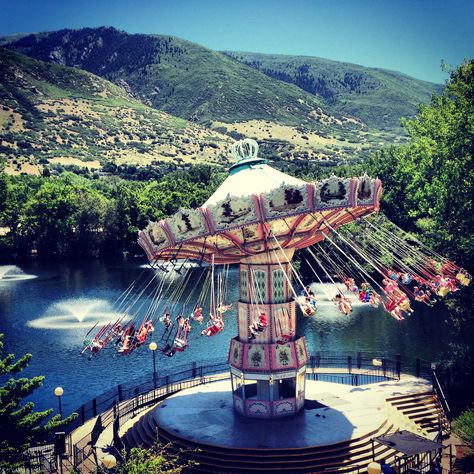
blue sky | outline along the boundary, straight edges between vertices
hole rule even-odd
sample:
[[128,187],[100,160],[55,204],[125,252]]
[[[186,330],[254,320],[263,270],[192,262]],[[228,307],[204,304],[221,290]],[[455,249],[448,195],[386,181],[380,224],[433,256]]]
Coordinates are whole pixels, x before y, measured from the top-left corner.
[[12,1],[0,0],[0,34],[43,31],[90,26],[112,26],[134,33],[171,34],[217,50],[234,50],[315,56],[400,71],[421,79],[443,83],[448,76],[440,69],[441,59],[453,66],[460,64],[463,59],[474,56],[474,0],[232,0],[16,0]]

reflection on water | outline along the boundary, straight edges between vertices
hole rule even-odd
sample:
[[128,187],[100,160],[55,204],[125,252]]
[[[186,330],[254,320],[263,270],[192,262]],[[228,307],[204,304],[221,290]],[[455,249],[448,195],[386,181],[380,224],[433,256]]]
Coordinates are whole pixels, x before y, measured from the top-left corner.
[[[0,284],[0,332],[5,333],[5,352],[20,355],[31,353],[33,357],[28,368],[21,374],[26,376],[46,375],[44,386],[35,393],[33,398],[39,410],[56,406],[53,388],[61,384],[65,391],[63,398],[65,412],[75,409],[84,402],[112,387],[152,371],[154,361],[146,345],[128,356],[120,356],[112,347],[108,347],[90,362],[79,356],[84,336],[98,319],[104,321],[115,320],[114,303],[133,281],[141,279],[145,282],[156,274],[156,283],[164,277],[175,285],[182,280],[182,276],[173,271],[163,274],[148,267],[140,268],[144,261],[84,261],[80,262],[35,262],[21,267],[24,273],[39,277],[17,284]],[[380,309],[374,309],[362,304],[354,304],[354,312],[348,316],[343,316],[329,300],[338,289],[331,285],[316,285],[315,290],[319,302],[316,316],[306,318],[299,315],[297,332],[306,336],[309,352],[322,351],[373,351],[436,360],[449,341],[449,331],[443,320],[443,305],[437,305],[433,310],[416,303],[414,315],[399,323]],[[156,357],[158,373],[191,363],[210,363],[227,358],[229,341],[237,332],[235,305],[233,310],[225,314],[225,330],[211,339],[200,334],[203,327],[194,322],[186,351],[172,358]],[[236,266],[229,271],[229,302],[236,302],[238,295],[238,274]],[[179,296],[176,308],[188,314],[193,308],[194,301],[187,301],[190,289]],[[205,269],[193,268],[188,287],[197,286],[200,274]],[[163,328],[159,324],[153,338],[159,345]],[[147,307],[147,297],[140,300]]]

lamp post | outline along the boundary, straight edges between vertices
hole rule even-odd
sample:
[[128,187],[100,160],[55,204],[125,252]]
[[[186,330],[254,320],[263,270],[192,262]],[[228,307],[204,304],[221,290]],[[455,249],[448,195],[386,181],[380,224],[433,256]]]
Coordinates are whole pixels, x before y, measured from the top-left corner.
[[367,473],[370,474],[381,474],[382,470],[381,465],[377,462],[372,461],[367,467]]
[[151,342],[149,345],[149,349],[150,349],[153,355],[153,379],[154,387],[156,390],[156,358],[155,353],[157,348],[157,344],[155,342]]
[[100,460],[101,464],[105,469],[110,470],[115,468],[117,464],[117,461],[115,457],[111,454],[107,454]]
[[54,389],[54,393],[58,398],[59,412],[61,419],[62,417],[62,413],[61,396],[63,395],[64,391],[62,387],[59,386]]

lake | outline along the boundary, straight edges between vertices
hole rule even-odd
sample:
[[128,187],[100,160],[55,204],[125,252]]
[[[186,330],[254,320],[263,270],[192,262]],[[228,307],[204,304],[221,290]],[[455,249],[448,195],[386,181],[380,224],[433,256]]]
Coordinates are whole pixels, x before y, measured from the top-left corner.
[[[157,274],[140,259],[129,260],[48,262],[36,261],[19,266],[0,266],[0,332],[4,333],[5,353],[14,352],[17,357],[30,352],[33,356],[30,365],[22,374],[46,376],[43,387],[37,390],[32,398],[38,409],[57,408],[57,401],[53,389],[60,384],[64,389],[62,400],[64,413],[69,413],[87,401],[112,387],[152,371],[152,356],[146,345],[128,356],[121,356],[110,345],[91,361],[80,355],[84,336],[97,320],[115,320],[118,299],[134,281],[149,282],[155,276],[148,289],[156,288],[164,274]],[[343,316],[330,301],[324,301],[328,292],[334,291],[328,283],[327,288],[317,285],[316,292],[320,302],[317,316],[298,319],[298,333],[306,336],[309,352],[324,351],[375,351],[432,361],[438,358],[449,342],[450,333],[444,321],[444,306],[438,303],[432,310],[421,304],[414,303],[415,314],[400,323],[381,310],[357,303],[351,316]],[[194,321],[187,350],[170,358],[157,354],[157,371],[165,371],[194,361],[198,364],[226,359],[230,337],[236,336],[235,310],[225,314],[225,331],[211,338],[200,335],[201,327]],[[231,267],[229,274],[229,292],[227,302],[236,302],[238,294],[238,267]],[[180,286],[183,276],[172,271],[164,275],[172,286]],[[187,288],[192,288],[202,269],[195,268]],[[179,303],[176,307],[181,308],[189,293],[186,289],[182,295],[178,295]],[[160,341],[162,328],[158,327],[153,340]],[[143,295],[139,300],[146,308],[150,300]],[[190,311],[193,305],[191,300],[188,305]]]

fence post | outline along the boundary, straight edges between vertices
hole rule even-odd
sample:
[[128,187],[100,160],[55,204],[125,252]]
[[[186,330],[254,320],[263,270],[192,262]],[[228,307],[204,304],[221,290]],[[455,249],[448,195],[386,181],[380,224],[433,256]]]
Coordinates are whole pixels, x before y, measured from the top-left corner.
[[319,368],[320,367],[321,357],[320,351],[317,351],[316,356],[316,368]]
[[386,377],[386,360],[384,357],[382,360],[382,364],[383,376]]
[[95,397],[92,401],[93,412],[93,416],[96,417],[97,415],[97,402]]
[[122,402],[123,400],[123,388],[122,384],[117,385],[118,397],[119,402]]
[[80,424],[84,424],[85,422],[85,408],[84,403],[83,405],[81,405],[80,409],[81,421],[82,423]]
[[165,378],[166,390],[167,393],[169,393],[169,378],[168,374]]
[[400,379],[401,373],[401,355],[396,355],[396,370],[398,378],[399,379]]
[[197,374],[197,368],[195,360],[192,364],[192,378],[195,378]]
[[416,358],[416,377],[420,377],[421,369],[421,362],[419,358]]
[[361,352],[358,352],[357,355],[357,368],[360,369],[361,369],[362,361],[362,357]]
[[348,371],[350,375],[352,372],[352,357],[350,356],[347,357]]

